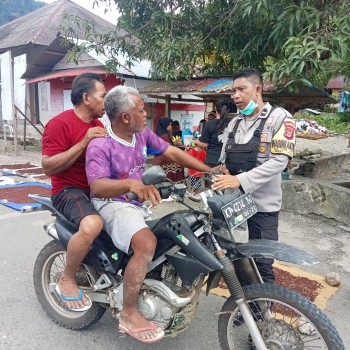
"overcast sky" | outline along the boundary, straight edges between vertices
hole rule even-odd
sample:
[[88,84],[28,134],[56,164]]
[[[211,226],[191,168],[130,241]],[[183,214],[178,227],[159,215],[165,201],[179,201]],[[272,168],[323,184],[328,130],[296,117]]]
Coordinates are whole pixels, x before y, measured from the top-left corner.
[[[93,9],[93,0],[70,0],[98,15],[116,25],[116,21],[117,13],[114,7],[113,11],[109,11],[104,14],[104,11],[105,7],[101,3],[99,8],[95,6]],[[40,0],[47,3],[51,3],[58,0]]]

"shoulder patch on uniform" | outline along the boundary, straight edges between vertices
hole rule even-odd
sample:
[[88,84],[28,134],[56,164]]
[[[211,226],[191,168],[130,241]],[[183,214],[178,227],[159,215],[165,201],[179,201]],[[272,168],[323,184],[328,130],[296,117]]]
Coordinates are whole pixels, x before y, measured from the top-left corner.
[[291,121],[285,120],[284,123],[285,132],[284,133],[284,137],[289,140],[292,140],[294,138],[295,130],[296,130],[295,123],[294,123]]
[[291,158],[294,156],[295,140],[295,132],[296,128],[295,126],[295,122],[293,118],[287,116],[283,122],[280,128],[273,138],[271,144],[271,154],[283,154]]

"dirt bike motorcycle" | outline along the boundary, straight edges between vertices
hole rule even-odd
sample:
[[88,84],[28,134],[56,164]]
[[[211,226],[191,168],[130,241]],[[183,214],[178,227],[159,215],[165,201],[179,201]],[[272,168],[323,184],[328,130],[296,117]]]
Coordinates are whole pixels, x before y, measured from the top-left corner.
[[[139,294],[138,307],[143,316],[163,329],[166,335],[174,335],[186,329],[194,318],[202,289],[206,288],[206,294],[224,280],[231,295],[223,304],[218,321],[218,334],[222,350],[265,349],[275,350],[286,349],[320,349],[339,350],[344,348],[341,338],[327,316],[308,300],[294,291],[280,286],[263,283],[254,261],[258,257],[266,257],[301,265],[308,265],[316,263],[315,257],[291,246],[279,242],[258,240],[237,245],[234,234],[237,228],[257,211],[251,195],[238,193],[227,195],[207,190],[208,198],[205,199],[208,210],[196,209],[185,199],[188,194],[186,185],[168,182],[161,167],[152,167],[143,174],[143,181],[146,185],[154,184],[164,199],[170,197],[187,207],[158,219],[146,222],[158,239],[156,251]],[[55,222],[44,226],[46,233],[53,239],[39,252],[34,269],[34,285],[39,302],[49,317],[58,324],[66,328],[78,330],[87,328],[97,322],[109,307],[116,320],[123,305],[123,272],[130,258],[114,246],[109,236],[103,231],[95,241],[77,273],[77,283],[89,296],[94,304],[89,310],[80,313],[70,312],[54,292],[65,264],[66,246],[76,228],[53,208],[49,197],[28,195],[55,215]],[[133,193],[128,193],[129,198],[135,198]]]

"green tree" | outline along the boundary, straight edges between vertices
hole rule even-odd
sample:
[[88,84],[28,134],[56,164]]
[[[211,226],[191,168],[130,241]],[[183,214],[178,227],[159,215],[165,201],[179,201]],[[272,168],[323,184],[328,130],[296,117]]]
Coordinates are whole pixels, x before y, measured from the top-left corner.
[[42,7],[46,5],[44,2],[32,0],[0,0],[0,26],[13,20],[35,10]]
[[[106,34],[96,33],[93,27],[76,17],[70,17],[66,29],[66,36],[74,37],[73,23],[77,23],[85,29],[91,43],[85,44],[85,48],[93,48],[100,52],[107,53],[111,59],[108,63],[108,68],[113,71],[118,69],[118,54],[124,53],[130,60],[140,58],[150,59],[153,67],[152,74],[153,78],[178,79],[189,78],[199,73],[209,76],[229,75],[237,68],[251,66],[262,70],[268,78],[283,85],[296,83],[301,81],[323,84],[332,76],[339,74],[350,76],[350,0],[194,0],[95,0],[95,4],[109,6],[114,2],[120,14],[116,31]],[[128,34],[121,35],[119,30],[125,30]]]

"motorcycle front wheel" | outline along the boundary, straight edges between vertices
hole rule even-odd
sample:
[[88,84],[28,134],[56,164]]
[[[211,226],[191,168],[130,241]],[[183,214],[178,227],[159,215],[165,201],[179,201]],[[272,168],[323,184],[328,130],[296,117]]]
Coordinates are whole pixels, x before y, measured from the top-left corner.
[[[62,245],[59,241],[51,241],[43,247],[38,256],[35,263],[33,275],[34,287],[38,300],[44,310],[51,319],[56,323],[66,328],[77,330],[85,329],[97,322],[102,316],[106,309],[94,301],[90,309],[84,312],[75,312],[69,311],[59,297],[55,294],[55,287],[65,267],[66,256],[66,252]],[[79,268],[76,276],[78,285],[81,289],[86,289],[91,287],[97,279],[97,275],[95,271],[82,264]]]
[[[290,289],[279,286],[268,284],[256,284],[243,287],[246,300],[259,330],[264,341],[267,349],[272,350],[292,349],[299,350],[313,349],[314,350],[341,350],[345,349],[342,341],[337,331],[325,314],[320,310],[309,300]],[[233,299],[229,298],[224,304],[219,317],[218,327],[219,339],[222,350],[255,350],[249,331],[241,315],[238,307]]]

